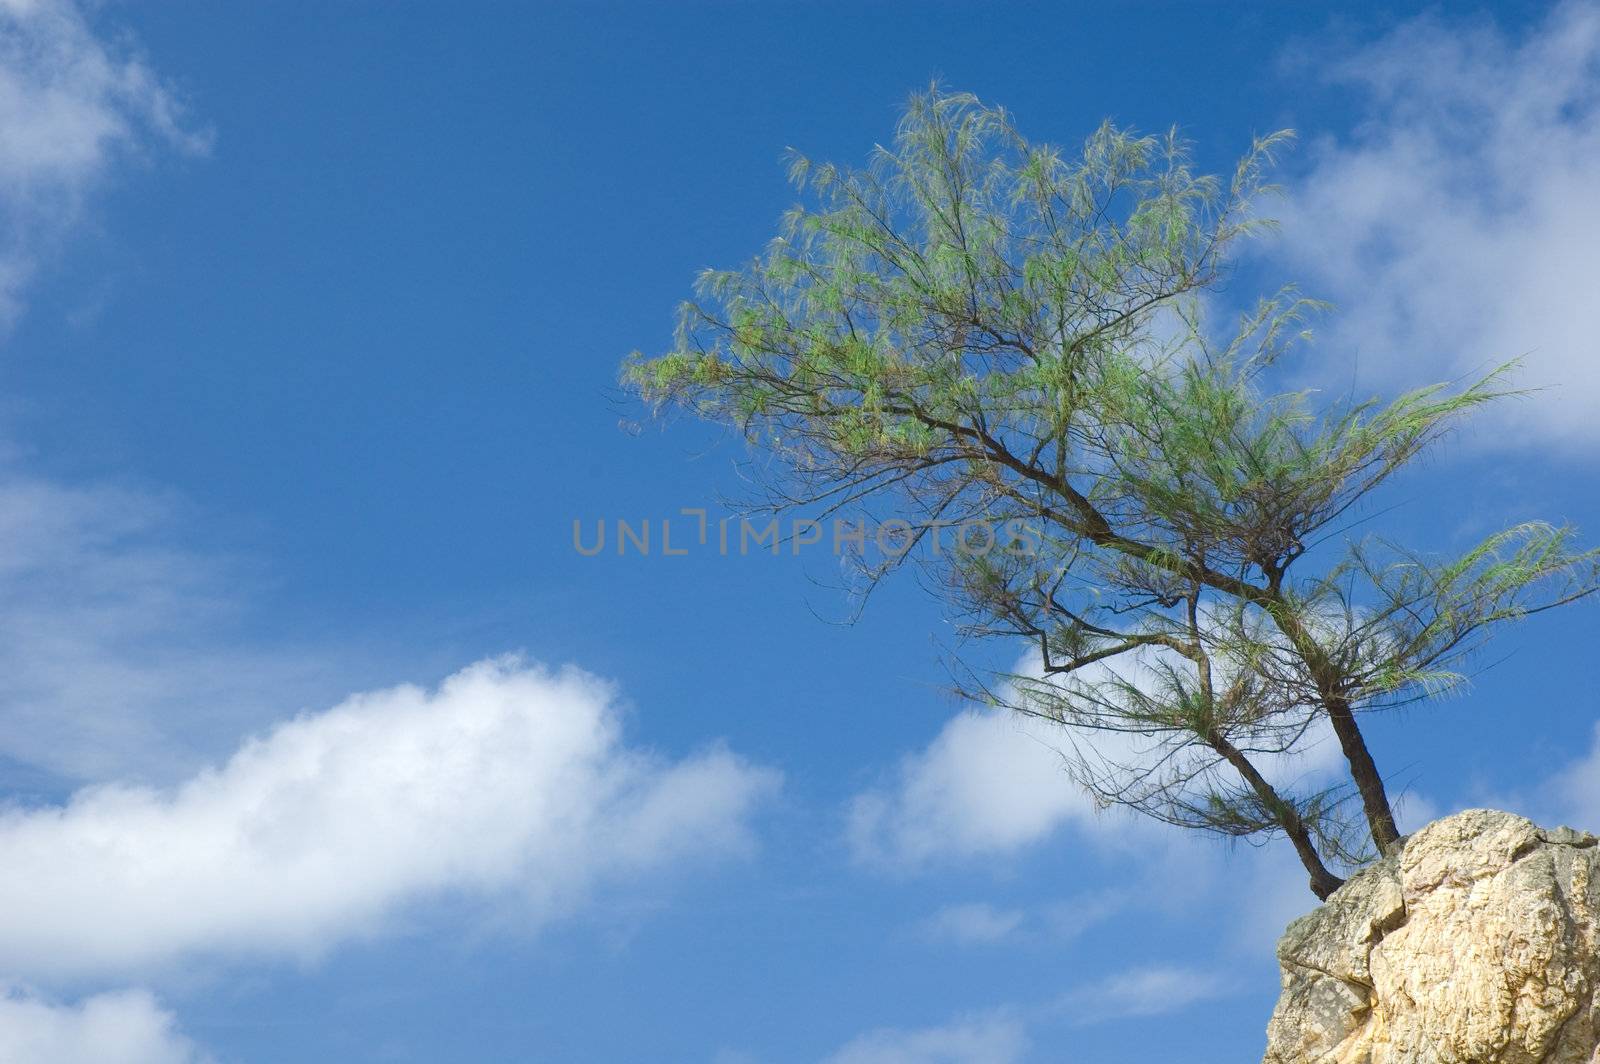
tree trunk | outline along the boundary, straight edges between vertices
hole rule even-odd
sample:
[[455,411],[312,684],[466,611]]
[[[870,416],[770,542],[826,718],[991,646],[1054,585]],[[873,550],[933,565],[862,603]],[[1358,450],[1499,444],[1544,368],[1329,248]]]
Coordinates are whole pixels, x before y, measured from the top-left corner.
[[1383,780],[1370,753],[1348,702],[1339,696],[1325,699],[1324,704],[1360,795],[1372,838],[1381,855],[1400,838]]
[[1288,637],[1305,664],[1314,681],[1323,707],[1328,716],[1360,795],[1371,836],[1381,856],[1400,838],[1383,781],[1364,739],[1349,702],[1338,690],[1328,658],[1289,606],[1275,591],[1261,603],[1281,631]]
[[1326,867],[1312,840],[1305,823],[1291,803],[1285,801],[1242,752],[1218,731],[1211,731],[1205,741],[1243,777],[1266,807],[1271,811],[1294,846],[1302,864],[1310,874],[1310,888],[1319,900],[1326,900],[1344,881]]

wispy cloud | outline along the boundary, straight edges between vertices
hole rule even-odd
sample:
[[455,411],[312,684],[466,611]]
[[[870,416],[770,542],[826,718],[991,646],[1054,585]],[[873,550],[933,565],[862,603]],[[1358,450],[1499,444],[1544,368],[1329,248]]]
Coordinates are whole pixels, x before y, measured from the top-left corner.
[[1048,1001],[1027,1007],[998,1008],[963,1016],[939,1026],[920,1028],[882,1028],[860,1036],[826,1059],[823,1064],[1014,1064],[1027,1058],[1036,1034],[1043,1028],[1065,1024],[1078,1026],[1177,1013],[1236,991],[1230,976],[1213,970],[1171,965],[1151,965],[1100,978]]
[[1340,305],[1319,347],[1345,384],[1354,359],[1362,386],[1406,386],[1472,374],[1516,356],[1528,356],[1520,383],[1550,389],[1503,408],[1495,440],[1551,442],[1588,448],[1600,440],[1600,304],[1594,297],[1600,206],[1592,191],[1600,164],[1600,4],[1569,1],[1524,35],[1512,36],[1487,23],[1424,17],[1351,54],[1304,53],[1291,76],[1319,77],[1354,94],[1364,110],[1351,135],[1312,140],[1307,171],[1291,184],[1274,253],[1310,291]]
[[1002,1011],[959,1019],[943,1026],[918,1029],[880,1029],[860,1036],[826,1059],[825,1064],[1016,1064],[1027,1053],[1030,1043],[1024,1023],[1015,1015]]
[[946,941],[962,944],[987,944],[1005,940],[1020,929],[1027,918],[1026,910],[1011,908],[1001,908],[985,902],[972,902],[943,907],[922,923],[923,936],[936,941]]
[[18,988],[4,988],[0,990],[0,1059],[12,1064],[202,1064],[209,1059],[179,1031],[173,1016],[144,991],[122,991],[96,995],[72,1005],[55,1002]]
[[1068,939],[1078,936],[1090,928],[1120,914],[1136,900],[1135,895],[1142,892],[1131,888],[1132,884],[1125,883],[1116,889],[1108,889],[1081,894],[1048,905],[1041,913],[1041,919],[1051,936],[1058,939]]
[[937,910],[918,925],[921,936],[931,941],[970,945],[984,945],[1024,938],[1059,942],[1077,937],[1093,926],[1111,918],[1129,906],[1132,894],[1141,892],[1125,883],[1123,889],[1087,893],[1044,905],[1025,907],[1004,907],[981,901],[947,905]]
[[331,710],[294,719],[243,745],[227,763],[168,790],[109,784],[82,790],[65,805],[0,812],[0,971],[30,978],[147,972],[180,958],[221,955],[313,955],[351,936],[374,932],[399,907],[447,892],[514,897],[529,924],[569,911],[595,885],[746,850],[752,841],[747,818],[777,783],[775,774],[717,749],[673,763],[624,745],[611,687],[592,676],[500,660],[480,663],[453,676],[434,692],[406,686],[357,696]]
[[1179,966],[1157,965],[1127,971],[1076,989],[1063,996],[1057,1004],[1057,1010],[1078,1023],[1091,1023],[1180,1012],[1196,1004],[1228,995],[1235,989],[1228,977],[1215,971]]
[[0,756],[55,777],[83,781],[135,775],[156,778],[180,772],[219,743],[231,745],[242,730],[350,689],[334,674],[340,672],[326,652],[243,638],[242,629],[256,583],[247,564],[187,545],[181,531],[194,510],[170,494],[102,484],[71,485],[27,475],[0,460]]
[[1583,755],[1555,775],[1551,787],[1553,794],[1548,802],[1556,815],[1567,818],[1574,826],[1591,831],[1600,830],[1600,722],[1594,726],[1590,747]]
[[114,42],[96,34],[80,9],[68,0],[0,0],[0,234],[0,331],[12,323],[21,310],[24,290],[37,268],[80,219],[87,200],[120,162],[162,147],[187,152],[204,151],[208,140],[187,122],[176,94],[121,37]]

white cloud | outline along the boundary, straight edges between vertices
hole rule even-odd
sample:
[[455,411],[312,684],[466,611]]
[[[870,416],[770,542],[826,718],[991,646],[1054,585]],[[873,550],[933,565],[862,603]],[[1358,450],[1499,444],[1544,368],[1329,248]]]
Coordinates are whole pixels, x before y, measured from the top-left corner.
[[1592,193],[1600,163],[1600,4],[1565,3],[1519,40],[1483,23],[1421,18],[1321,71],[1332,83],[1356,90],[1366,109],[1349,137],[1312,142],[1309,171],[1291,185],[1276,252],[1311,293],[1333,299],[1340,307],[1318,349],[1338,357],[1330,372],[1346,384],[1351,357],[1358,362],[1360,387],[1411,385],[1472,374],[1516,356],[1529,356],[1519,383],[1551,390],[1502,407],[1494,439],[1590,445],[1600,441],[1600,305],[1594,297],[1594,276],[1600,264],[1600,200]]
[[99,994],[74,1005],[57,1004],[16,988],[0,988],[0,1059],[9,1064],[201,1064],[207,1058],[176,1029],[174,1017],[144,991],[127,991]]
[[1557,774],[1553,782],[1553,802],[1555,815],[1566,818],[1575,827],[1591,831],[1600,830],[1600,722],[1594,726],[1590,749],[1583,756]]
[[1128,971],[1071,992],[1061,999],[1059,1009],[1081,1023],[1088,1023],[1158,1015],[1181,1011],[1198,1003],[1227,995],[1233,990],[1227,978],[1215,972],[1185,967],[1158,965]]
[[1030,1026],[1062,1020],[1079,1025],[1161,1015],[1180,1011],[1233,992],[1229,978],[1214,972],[1184,967],[1159,965],[1131,970],[1069,992],[1049,1004],[1025,1009],[998,1009],[963,1017],[941,1026],[916,1029],[881,1028],[858,1037],[824,1060],[824,1064],[1015,1064],[1026,1056],[1031,1046]]
[[243,745],[228,762],[169,790],[108,784],[80,790],[65,806],[10,809],[0,819],[0,971],[37,978],[146,970],[182,958],[231,954],[312,956],[344,938],[374,930],[405,904],[445,892],[517,896],[530,925],[569,909],[597,884],[688,861],[743,851],[751,842],[746,819],[777,778],[718,749],[672,763],[623,745],[611,688],[576,669],[554,672],[501,659],[479,663],[453,676],[432,692],[409,686],[355,696],[330,711],[296,718]]
[[988,903],[974,902],[947,906],[940,909],[923,923],[923,932],[927,938],[964,944],[992,943],[1006,939],[1018,930],[1028,915],[1021,909],[1002,909]]
[[1228,975],[1210,970],[1172,965],[1154,965],[1126,971],[1073,989],[1050,1002],[1031,1007],[996,1009],[959,1018],[943,1026],[915,1029],[884,1028],[863,1034],[826,1059],[824,1064],[1014,1064],[1026,1056],[1032,1044],[1030,1029],[1063,1021],[1076,1026],[1175,1013],[1234,993],[1234,982]]
[[825,1064],[1014,1064],[1022,1059],[1030,1046],[1024,1023],[1008,1013],[992,1013],[954,1022],[944,1026],[913,1030],[883,1029],[860,1036],[828,1058]]
[[[849,809],[848,836],[857,860],[886,867],[913,868],[940,860],[1012,854],[1043,842],[1070,825],[1109,845],[1137,839],[1151,854],[1159,850],[1164,861],[1173,859],[1174,831],[1123,809],[1104,809],[1068,774],[1068,757],[1073,749],[1074,731],[1057,723],[1008,710],[968,709],[951,718],[927,747],[905,756],[885,784],[856,795]],[[1342,756],[1326,724],[1320,721],[1308,730],[1293,753],[1257,755],[1258,768],[1285,789],[1321,779],[1342,766]],[[1077,732],[1076,740],[1114,764],[1139,765],[1170,757],[1156,742],[1131,734]],[[1149,673],[1143,658],[1131,653],[1118,666],[1133,683]],[[1073,675],[1076,681],[1091,685],[1106,675],[1109,668],[1098,664]],[[1015,665],[1014,674],[1038,678],[1040,664],[1031,654]]]
[[338,668],[327,651],[241,640],[242,590],[253,584],[246,566],[177,544],[179,531],[193,515],[180,499],[107,485],[71,486],[23,475],[0,460],[0,755],[66,779],[84,781],[128,776],[169,778],[227,750],[242,731],[304,706],[330,702],[353,685],[346,676],[355,655],[344,645]]
[[1004,907],[981,901],[943,906],[920,923],[919,932],[926,939],[963,945],[978,945],[1015,940],[1020,937],[1037,940],[1062,941],[1074,938],[1125,910],[1137,896],[1146,894],[1142,885],[1124,881],[1116,889],[1084,893],[1058,901],[1028,908]]
[[852,801],[848,833],[856,856],[873,864],[916,865],[938,858],[1010,853],[1039,842],[1070,821],[1091,822],[1097,813],[1090,798],[1066,777],[1058,739],[1049,735],[1049,726],[1006,712],[965,711],[952,718],[926,748],[905,757],[887,786],[862,793]]
[[[1058,726],[1014,713],[966,711],[950,720],[931,743],[905,757],[883,785],[857,795],[850,808],[849,837],[858,859],[895,871],[920,870],[937,862],[986,857],[985,867],[1006,867],[994,858],[1017,857],[1043,844],[1076,846],[1084,894],[1024,911],[977,902],[944,908],[920,926],[925,935],[958,942],[1068,939],[1097,924],[1133,912],[1181,919],[1202,911],[1218,931],[1217,949],[1252,957],[1267,956],[1289,920],[1315,906],[1305,870],[1281,838],[1263,848],[1229,847],[1215,837],[1171,827],[1123,809],[1100,810],[1067,776],[1060,751],[1068,742]],[[1212,973],[1169,966],[1134,971],[1068,995],[1059,1008],[1081,1018],[1135,1016],[1180,1009],[1231,990]],[[1343,772],[1343,756],[1325,723],[1309,731],[1299,752],[1258,758],[1263,771],[1283,786],[1315,785]],[[1140,752],[1124,736],[1112,755],[1132,761]],[[1115,886],[1095,891],[1093,877]]]
[[[1078,936],[1088,929],[1117,915],[1126,909],[1134,899],[1129,883],[1123,881],[1115,888],[1082,894],[1049,905],[1043,912],[1044,923],[1056,938],[1066,939]],[[1200,883],[1201,879],[1197,877],[1190,882]]]
[[1320,903],[1308,889],[1308,874],[1288,846],[1279,845],[1253,853],[1248,864],[1231,869],[1229,892],[1233,903],[1230,921],[1221,928],[1226,934],[1226,945],[1239,955],[1257,960],[1273,956],[1277,942],[1290,922],[1314,909]]
[[1402,835],[1411,835],[1433,821],[1456,810],[1443,808],[1429,796],[1413,790],[1406,790],[1393,797],[1392,803],[1397,825]]
[[[195,722],[184,714],[204,703],[209,717],[235,726],[250,716],[249,691],[271,690],[294,705],[313,690],[308,663],[255,652],[220,652],[209,630],[226,607],[210,597],[218,584],[215,566],[150,541],[149,533],[170,514],[171,500],[100,487],[72,489],[16,476],[6,453],[0,483],[0,757],[81,780],[175,761],[181,754],[171,736]],[[19,314],[24,291],[37,269],[82,222],[92,197],[123,169],[161,150],[206,151],[208,138],[187,122],[179,99],[137,52],[128,34],[106,27],[104,5],[81,6],[71,0],[0,0],[0,336]]]
[[119,160],[161,144],[192,152],[205,148],[204,138],[186,129],[177,100],[143,60],[123,46],[97,37],[79,9],[67,0],[0,0],[0,233],[0,329],[12,322],[19,312],[21,294],[40,261],[80,218],[85,200]]

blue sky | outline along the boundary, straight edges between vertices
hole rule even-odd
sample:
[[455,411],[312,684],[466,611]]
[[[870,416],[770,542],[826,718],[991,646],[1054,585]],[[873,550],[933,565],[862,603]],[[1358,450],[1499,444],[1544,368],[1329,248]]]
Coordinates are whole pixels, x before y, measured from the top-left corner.
[[[794,196],[780,162],[784,148],[853,163],[889,133],[904,97],[935,78],[1008,107],[1031,137],[1072,144],[1106,117],[1145,129],[1182,128],[1207,167],[1226,168],[1255,133],[1294,126],[1301,138],[1282,166],[1281,234],[1252,248],[1228,290],[1240,299],[1287,277],[1337,304],[1295,372],[1308,385],[1378,392],[1450,378],[1523,353],[1533,394],[1475,422],[1389,491],[1388,531],[1442,549],[1520,519],[1570,520],[1600,537],[1600,308],[1592,281],[1600,232],[1600,7],[1094,4],[219,5],[0,0],[0,1048],[15,1061],[699,1061],[707,1064],[1237,1061],[1258,1053],[1277,984],[1271,941],[1312,900],[1289,853],[1239,849],[1093,813],[1033,736],[944,695],[950,625],[911,579],[887,585],[853,626],[828,556],[579,557],[571,522],[669,517],[737,490],[741,446],[700,425],[652,423],[613,386],[624,355],[661,347],[696,271],[754,254]],[[1468,696],[1372,722],[1373,743],[1418,820],[1483,803],[1592,828],[1600,823],[1600,702],[1589,674],[1600,615],[1587,603],[1503,635]]]

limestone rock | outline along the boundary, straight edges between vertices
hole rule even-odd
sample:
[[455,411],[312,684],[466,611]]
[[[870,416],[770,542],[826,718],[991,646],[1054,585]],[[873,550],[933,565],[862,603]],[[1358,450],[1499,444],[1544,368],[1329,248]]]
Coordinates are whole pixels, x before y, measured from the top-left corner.
[[1278,945],[1283,990],[1269,1026],[1265,1064],[1600,1064],[1600,849],[1594,836],[1564,828],[1545,831],[1524,818],[1491,810],[1470,810],[1436,821],[1341,887],[1322,907],[1291,924]]

